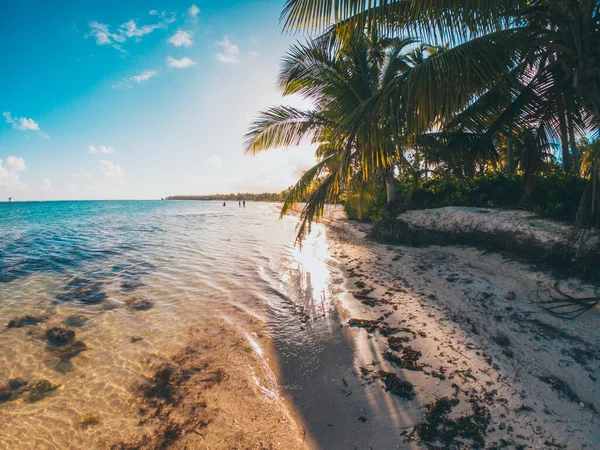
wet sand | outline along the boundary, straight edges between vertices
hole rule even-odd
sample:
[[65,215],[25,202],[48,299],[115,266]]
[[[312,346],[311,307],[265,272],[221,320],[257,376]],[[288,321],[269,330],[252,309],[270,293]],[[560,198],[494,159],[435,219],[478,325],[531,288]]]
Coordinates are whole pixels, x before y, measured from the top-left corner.
[[[343,328],[337,331],[338,341],[347,344],[322,354],[328,360],[313,382],[312,402],[305,402],[300,411],[319,448],[463,448],[467,446],[501,448],[596,448],[600,445],[599,410],[600,332],[597,327],[600,311],[596,308],[572,321],[552,317],[536,302],[546,299],[556,279],[525,264],[467,247],[432,247],[418,248],[377,244],[368,238],[369,226],[339,218],[328,221],[330,247],[348,280],[339,282],[339,306]],[[594,296],[593,287],[575,280],[560,280],[560,289],[575,296]]]

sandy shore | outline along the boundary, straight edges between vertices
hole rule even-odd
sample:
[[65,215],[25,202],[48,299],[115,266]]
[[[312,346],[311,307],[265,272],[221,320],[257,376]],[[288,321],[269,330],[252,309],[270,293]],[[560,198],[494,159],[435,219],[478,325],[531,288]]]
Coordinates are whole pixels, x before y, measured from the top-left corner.
[[[331,363],[325,371],[330,388],[327,403],[318,417],[308,407],[303,416],[319,448],[466,448],[597,448],[600,444],[600,399],[598,375],[600,367],[600,332],[597,325],[600,312],[596,308],[571,321],[555,318],[542,309],[537,302],[548,298],[556,279],[527,265],[467,247],[432,247],[420,248],[377,244],[368,238],[369,226],[338,218],[328,220],[330,249],[348,278],[338,289],[343,325],[341,334],[352,350],[352,364],[344,357],[333,354]],[[561,280],[559,289],[577,296],[594,296],[593,287],[574,280]]]

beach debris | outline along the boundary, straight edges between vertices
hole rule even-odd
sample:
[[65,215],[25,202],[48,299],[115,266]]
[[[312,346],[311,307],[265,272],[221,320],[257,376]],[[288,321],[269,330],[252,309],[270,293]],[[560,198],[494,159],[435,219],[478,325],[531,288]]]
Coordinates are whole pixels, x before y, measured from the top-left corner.
[[132,336],[131,339],[131,343],[136,343],[140,341],[144,340],[144,338],[140,336]]
[[14,378],[9,380],[8,385],[8,386],[12,391],[20,389],[26,386],[29,382],[27,379],[21,378]]
[[101,422],[101,417],[100,415],[90,414],[86,414],[80,423],[81,428],[85,429],[89,427],[99,425]]
[[15,399],[22,394],[25,390],[29,382],[28,380],[21,378],[14,378],[9,380],[7,386],[0,386],[0,403],[10,401]]
[[395,344],[393,350],[395,351],[386,351],[383,356],[387,360],[398,367],[414,371],[422,371],[424,365],[416,362],[422,357],[422,353],[407,345],[401,344]]
[[376,377],[380,379],[383,383],[384,389],[401,398],[405,400],[412,400],[416,395],[413,384],[407,381],[401,379],[395,374],[391,372],[383,371],[376,372]]
[[138,280],[134,279],[129,279],[131,280],[126,280],[121,282],[121,287],[122,291],[127,292],[131,292],[139,288],[144,286],[144,283]]
[[45,379],[43,379],[31,384],[28,380],[21,378],[15,378],[10,380],[6,386],[0,386],[0,403],[17,400],[27,394],[26,400],[29,402],[35,402],[44,398],[59,387],[61,385]]
[[351,318],[348,322],[349,327],[357,327],[366,329],[370,333],[374,332],[380,327],[380,322],[376,320],[357,319]]
[[126,304],[132,309],[138,311],[146,311],[152,308],[154,304],[152,301],[146,298],[138,297],[133,297],[126,300]]
[[378,329],[378,330],[380,334],[386,337],[387,337],[398,332],[399,330],[398,328],[392,327],[385,323],[381,323]]
[[548,300],[540,300],[538,291],[538,302],[542,308],[554,316],[559,318],[572,320],[578,317],[582,314],[593,308],[600,303],[600,297],[596,296],[586,297],[575,297],[562,291],[559,286],[557,281],[550,289],[547,289],[550,299]]
[[91,281],[84,278],[77,277],[68,283],[65,290],[66,291],[56,296],[56,301],[61,302],[69,302],[76,301],[88,305],[93,305],[101,303],[108,297],[102,290],[102,283],[97,281]]
[[82,340],[77,340],[65,346],[63,346],[57,349],[50,349],[57,353],[59,357],[63,360],[69,360],[80,354],[82,352],[87,350],[87,346]]
[[69,344],[74,340],[75,336],[75,332],[61,327],[52,327],[46,331],[45,336],[49,343],[54,346],[59,347],[65,346]]
[[[53,327],[46,331],[45,336],[49,344],[48,350],[58,355],[63,360],[68,360],[78,355],[87,349],[87,345],[81,340],[75,340],[75,332],[61,327]],[[57,368],[58,371],[63,371]]]
[[407,336],[389,336],[387,339],[389,347],[397,352],[399,348],[403,348],[401,346],[405,343],[410,342],[411,338]]
[[508,291],[505,297],[506,300],[511,300],[509,301],[515,300],[517,296],[516,295],[513,291]]
[[[485,444],[486,431],[491,421],[491,416],[487,408],[480,406],[476,399],[469,400],[472,407],[472,414],[451,418],[449,416],[454,408],[459,404],[461,400],[442,397],[431,403],[424,405],[427,410],[424,421],[416,426],[414,430],[422,443],[432,444],[438,442],[442,443],[444,448],[472,448],[482,448]],[[471,441],[471,445],[461,440],[464,439]]]
[[387,337],[400,331],[398,328],[392,327],[386,323],[382,321],[378,320],[354,319],[350,319],[347,324],[351,327],[357,327],[366,329],[369,333],[373,333],[378,330],[380,334]]
[[85,325],[89,320],[89,319],[83,316],[79,315],[72,315],[68,317],[62,322],[66,325],[70,327],[81,327]]
[[62,385],[50,381],[45,379],[43,379],[34,383],[29,390],[29,393],[27,399],[28,402],[36,402],[41,400],[46,397],[52,392],[59,388]]
[[48,318],[40,315],[39,317],[28,315],[26,315],[21,317],[10,320],[8,324],[7,323],[7,328],[21,328],[27,326],[36,326],[40,323],[44,322]]

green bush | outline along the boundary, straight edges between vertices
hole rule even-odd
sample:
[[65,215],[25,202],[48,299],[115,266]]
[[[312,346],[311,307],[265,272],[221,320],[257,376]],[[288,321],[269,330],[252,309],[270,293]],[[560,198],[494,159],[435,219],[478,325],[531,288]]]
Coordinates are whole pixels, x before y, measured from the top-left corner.
[[[398,199],[393,206],[394,213],[408,209],[427,209],[454,206],[497,208],[519,208],[523,184],[523,175],[508,176],[502,173],[492,173],[482,177],[458,179],[454,178],[436,177],[428,179],[411,193],[411,182],[396,183]],[[569,222],[574,221],[586,181],[574,175],[567,175],[557,172],[535,178],[527,208],[539,216]],[[373,221],[380,220],[386,214],[385,191],[383,185],[378,200],[364,216],[362,220]],[[358,215],[351,205],[345,203],[344,208],[348,217],[356,219]]]

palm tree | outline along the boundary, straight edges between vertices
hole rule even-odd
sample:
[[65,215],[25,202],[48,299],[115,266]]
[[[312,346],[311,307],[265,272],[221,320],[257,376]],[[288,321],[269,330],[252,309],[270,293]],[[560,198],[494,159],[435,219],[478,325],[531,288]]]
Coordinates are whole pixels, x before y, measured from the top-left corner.
[[[293,45],[284,58],[279,80],[284,95],[297,94],[312,101],[314,107],[308,111],[286,106],[276,106],[262,112],[247,134],[246,151],[254,155],[269,148],[297,145],[303,142],[318,144],[316,155],[319,162],[304,174],[290,192],[283,206],[282,214],[287,213],[294,204],[307,195],[308,200],[302,212],[299,239],[309,230],[312,222],[322,216],[325,203],[336,199],[341,192],[360,185],[371,177],[378,176],[385,180],[389,203],[395,199],[394,166],[401,152],[402,138],[392,116],[393,105],[381,102],[380,97],[398,77],[412,68],[407,55],[414,43],[412,39],[398,39],[382,38],[375,32],[368,34],[360,33],[329,33],[317,39]],[[370,196],[362,195],[361,202]]]
[[424,37],[430,41],[455,45],[441,54],[428,59],[401,88],[405,90],[403,97],[409,101],[405,108],[415,120],[409,122],[409,129],[416,135],[428,130],[433,121],[445,119],[468,106],[476,98],[497,86],[510,86],[511,73],[520,68],[520,77],[538,79],[537,94],[546,102],[535,105],[553,124],[554,132],[563,142],[563,160],[568,169],[568,138],[562,137],[568,133],[566,115],[574,113],[568,109],[576,104],[583,116],[592,116],[593,120],[586,125],[598,128],[600,121],[600,7],[596,0],[495,0],[483,2],[463,2],[456,0],[434,0],[423,2],[408,0],[363,1],[353,0],[287,0],[282,16],[287,29],[325,29],[333,24],[352,24],[359,28],[377,29],[391,35],[399,31]]

